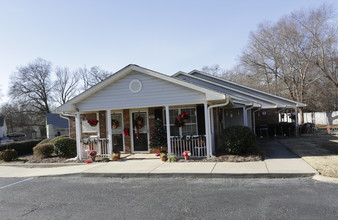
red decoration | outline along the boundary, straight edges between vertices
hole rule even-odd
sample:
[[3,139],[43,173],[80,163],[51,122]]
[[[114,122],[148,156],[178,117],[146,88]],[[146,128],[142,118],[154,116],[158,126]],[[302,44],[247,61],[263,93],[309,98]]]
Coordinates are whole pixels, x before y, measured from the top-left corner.
[[185,123],[190,117],[189,113],[185,111],[183,112],[179,115],[177,117],[175,121],[175,125],[178,127],[182,127]]
[[112,120],[111,125],[113,127],[117,128],[119,126],[119,122],[116,120]]
[[137,136],[138,140],[140,138],[139,129],[140,129],[144,126],[144,122],[142,117],[138,116],[138,117],[134,119],[136,130],[137,128]]
[[130,129],[126,128],[124,130],[124,136],[129,136],[129,130]]
[[91,125],[89,126],[96,126],[99,121],[97,120],[90,120],[86,121]]

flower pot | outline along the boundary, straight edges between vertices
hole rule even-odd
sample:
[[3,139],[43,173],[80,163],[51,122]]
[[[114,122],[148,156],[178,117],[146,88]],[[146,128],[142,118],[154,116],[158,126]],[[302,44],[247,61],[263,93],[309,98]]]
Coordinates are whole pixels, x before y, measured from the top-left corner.
[[117,161],[119,159],[117,158],[112,158],[112,161]]
[[160,159],[164,162],[167,161],[167,158],[162,158]]
[[91,159],[94,163],[95,160],[95,157],[91,157]]

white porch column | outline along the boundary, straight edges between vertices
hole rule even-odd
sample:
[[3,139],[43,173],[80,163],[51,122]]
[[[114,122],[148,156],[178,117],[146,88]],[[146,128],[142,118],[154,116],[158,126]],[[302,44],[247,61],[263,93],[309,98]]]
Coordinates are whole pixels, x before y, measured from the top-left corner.
[[171,148],[170,133],[170,125],[169,110],[169,106],[165,106],[166,118],[166,122],[167,138],[167,143],[168,155],[171,156]]
[[210,121],[210,117],[208,109],[208,105],[206,101],[204,104],[205,123],[205,127],[206,139],[207,157],[210,157],[210,146],[211,134],[209,129],[210,125],[209,126]]
[[211,116],[211,141],[212,151],[210,152],[214,152],[215,150],[215,129],[214,114],[214,109],[210,109],[211,113],[210,112]]
[[296,106],[294,110],[295,110],[295,119],[296,133],[296,137],[298,137],[299,133],[298,135],[299,131],[298,133],[298,111]]
[[77,153],[77,157],[80,161],[82,159],[81,146],[81,129],[80,114],[78,111],[75,115],[76,132],[76,139]]
[[106,112],[107,117],[106,118],[106,122],[107,130],[106,128],[107,134],[106,134],[108,141],[108,154],[112,154],[112,149],[113,151],[112,146],[113,146],[112,143],[112,130],[111,121],[112,123],[111,118],[111,112],[112,111],[108,110]]

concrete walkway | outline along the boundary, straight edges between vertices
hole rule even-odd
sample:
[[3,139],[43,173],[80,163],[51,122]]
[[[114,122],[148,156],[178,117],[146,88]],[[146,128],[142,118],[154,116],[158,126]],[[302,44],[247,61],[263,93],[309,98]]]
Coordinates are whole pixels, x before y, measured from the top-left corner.
[[150,157],[142,159],[141,156],[135,156],[130,159],[106,163],[74,164],[67,166],[63,166],[51,167],[47,165],[44,169],[41,165],[37,166],[31,165],[0,165],[0,177],[33,177],[56,176],[69,176],[92,177],[176,177],[221,178],[225,177],[240,178],[270,178],[281,177],[285,178],[296,177],[309,177],[318,173],[304,161],[296,156],[276,141],[265,141],[262,145],[266,158],[264,161],[252,162],[242,162],[238,163],[228,162],[174,162],[176,163],[163,162],[158,158],[155,159]]

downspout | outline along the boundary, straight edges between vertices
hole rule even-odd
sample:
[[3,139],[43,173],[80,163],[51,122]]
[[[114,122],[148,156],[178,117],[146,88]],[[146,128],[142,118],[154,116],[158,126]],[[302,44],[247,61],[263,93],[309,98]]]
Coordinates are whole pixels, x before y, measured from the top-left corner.
[[261,107],[257,107],[259,108],[254,111],[253,112],[253,129],[255,136],[256,134],[256,129],[255,125],[256,127],[255,118],[255,114],[256,112],[261,110],[262,105],[259,106]]
[[[81,160],[82,158],[81,152],[81,148],[80,143],[77,136],[81,134],[79,130],[80,129],[79,124],[75,123],[76,131],[76,140],[77,156],[75,157],[77,160]],[[67,114],[63,112],[59,114],[60,116],[61,117],[66,119],[68,120],[70,119],[65,117],[65,116],[78,117],[77,119],[78,120],[79,120],[79,116],[78,116],[79,112],[76,114],[69,114],[69,113]]]
[[248,110],[250,110],[254,108],[254,103],[252,103],[252,106],[248,108],[246,108],[246,123],[249,128],[248,124],[249,126],[248,119]]
[[207,153],[208,155],[206,156],[211,157],[215,157],[212,153],[212,148],[211,143],[212,145],[211,136],[211,123],[210,116],[212,107],[213,108],[226,106],[228,105],[230,101],[230,98],[227,94],[226,97],[227,99],[225,103],[221,104],[212,105],[208,106],[207,113],[207,115],[209,122],[207,126],[208,126],[208,137],[209,135],[208,142],[209,142],[208,145],[209,145],[207,149]]

